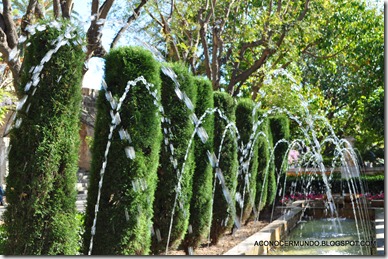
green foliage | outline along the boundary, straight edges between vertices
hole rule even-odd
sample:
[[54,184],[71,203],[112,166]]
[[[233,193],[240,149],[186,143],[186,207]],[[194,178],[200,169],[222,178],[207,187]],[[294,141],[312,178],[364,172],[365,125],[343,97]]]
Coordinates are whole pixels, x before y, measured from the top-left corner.
[[[217,244],[221,236],[233,226],[233,220],[236,215],[235,200],[235,196],[237,184],[237,169],[238,171],[237,145],[234,134],[229,131],[226,133],[220,155],[219,150],[224,132],[227,125],[227,122],[221,118],[218,114],[215,115],[214,130],[214,150],[217,157],[219,156],[219,167],[225,180],[225,186],[227,187],[230,197],[229,203],[225,198],[219,179],[215,179],[216,183],[215,188],[213,210],[213,216],[210,235],[212,244]],[[222,92],[214,92],[214,106],[218,108],[228,117],[231,122],[235,121],[235,106],[233,98],[229,94]]]
[[365,119],[363,122],[362,127],[371,131],[377,135],[382,136],[384,135],[384,88],[380,87],[375,89],[368,99],[364,106],[364,115]]
[[[160,119],[157,108],[154,104],[155,100],[141,81],[130,89],[120,109],[121,122],[113,132],[103,181],[92,254],[110,254],[133,255],[148,254],[150,250],[151,236],[150,230],[152,223],[153,211],[152,207],[157,180],[157,170],[161,140]],[[141,76],[154,85],[152,90],[160,91],[160,85],[159,66],[150,52],[137,47],[124,47],[111,51],[106,57],[106,80],[108,89],[116,101],[122,96],[129,81]],[[88,253],[91,234],[91,229],[95,215],[95,208],[100,178],[100,171],[103,166],[105,152],[108,141],[111,119],[110,111],[111,107],[105,96],[105,91],[101,90],[97,103],[97,114],[92,153],[91,176],[88,194],[85,224],[84,253]],[[135,149],[135,158],[131,159],[127,157],[125,150],[129,145]],[[126,130],[132,141],[122,140],[120,136],[120,130]]]
[[5,119],[7,114],[10,110],[14,110],[14,106],[13,102],[17,100],[13,100],[16,99],[11,92],[6,90],[6,89],[1,88],[0,91],[0,126],[4,125],[5,121],[3,120]]
[[[161,7],[169,1],[159,1],[149,9],[154,17],[164,16],[168,23],[168,34],[163,27],[163,23],[154,19],[150,19],[153,24],[145,28],[156,38],[154,42],[161,42],[158,46],[168,59],[181,60],[190,65],[195,74],[205,75],[211,80],[215,91],[228,87],[228,92],[236,94],[244,87],[250,98],[252,92],[256,95],[263,81],[263,76],[269,71],[283,66],[286,67],[291,63],[298,60],[307,46],[315,45],[322,33],[320,29],[326,22],[327,14],[332,12],[332,1],[319,0],[313,1],[301,0],[282,2],[247,0],[249,1],[231,1],[223,0],[209,5],[206,0],[190,0],[186,1],[175,1],[176,10],[170,17],[163,12]],[[155,27],[160,29],[155,31]]]
[[[262,110],[283,109],[288,111],[296,118],[303,123],[305,122],[305,118],[312,116],[325,116],[324,106],[325,107],[329,105],[325,99],[323,93],[320,88],[308,85],[301,86],[301,72],[297,66],[290,66],[287,70],[281,69],[270,71],[266,74],[263,86],[260,89],[256,100],[261,103]],[[300,131],[300,125],[293,120],[290,120],[290,134],[295,138],[305,139],[304,133]],[[319,129],[324,129],[325,125],[322,121],[316,120],[313,125],[317,130],[318,138],[325,134]]]
[[[384,14],[379,10],[368,7],[367,1],[351,0],[353,1],[333,1],[336,12],[331,12],[328,18],[328,22],[322,27],[322,37],[318,46],[309,50],[307,54],[303,56],[303,61],[301,65],[303,72],[303,84],[320,88],[326,101],[322,107],[334,130],[339,137],[353,136],[356,140],[355,146],[363,154],[367,154],[369,150],[378,147],[383,147],[384,135],[378,130],[383,128],[378,126],[377,131],[374,123],[365,123],[371,117],[369,112],[365,113],[365,108],[369,106],[375,95],[379,90],[384,88]],[[375,121],[381,121],[383,110],[382,102],[373,108],[379,119]]]
[[290,136],[289,125],[289,119],[284,115],[278,115],[269,118],[269,123],[274,147],[274,163],[275,169],[273,172],[271,169],[269,176],[269,189],[268,204],[272,204],[275,200],[277,187],[277,176],[284,174],[286,169],[287,163],[287,158],[286,153],[288,148],[288,144],[286,142],[282,142],[282,140],[289,140]]
[[[157,253],[166,248],[170,225],[171,217],[176,196],[176,188],[181,177],[178,199],[173,217],[173,222],[170,239],[169,246],[175,248],[181,243],[188,228],[190,203],[192,194],[192,178],[195,166],[194,161],[194,145],[191,146],[186,161],[184,160],[191,136],[194,130],[194,126],[190,119],[192,112],[186,106],[184,102],[179,99],[175,92],[176,86],[171,78],[161,72],[162,83],[161,100],[167,119],[171,121],[171,125],[165,121],[162,125],[164,129],[171,127],[172,134],[169,140],[168,145],[162,144],[160,159],[160,164],[158,170],[158,183],[154,206],[154,216],[153,227],[156,232],[160,232],[161,236],[161,241],[155,234],[152,246],[153,252]],[[170,65],[177,76],[181,91],[185,92],[194,105],[196,102],[196,87],[192,75],[184,65],[178,63]],[[174,145],[174,159],[176,159],[177,168],[182,176],[179,177],[170,158],[171,157],[170,144]],[[185,167],[182,172],[182,167],[185,161]]]
[[375,153],[377,157],[383,158],[385,155],[379,155],[375,150],[380,148],[384,150],[384,131],[385,127],[384,114],[384,99],[385,95],[383,86],[380,86],[371,93],[368,98],[362,98],[358,101],[363,103],[359,104],[362,110],[362,115],[363,119],[360,125],[360,130],[366,134],[364,135],[356,135],[357,147],[364,153],[363,158],[367,160],[366,152],[371,151]]
[[[11,255],[76,255],[77,248],[76,211],[75,204],[76,194],[75,190],[79,142],[79,121],[81,101],[81,81],[84,55],[81,46],[71,43],[61,47],[44,66],[40,75],[40,80],[36,87],[31,87],[27,92],[28,98],[24,106],[19,112],[17,117],[22,120],[20,127],[12,130],[10,135],[12,148],[9,154],[9,173],[6,192],[8,205],[4,215],[5,228],[7,239],[4,253]],[[20,97],[24,95],[24,87],[31,79],[30,69],[39,64],[46,53],[55,47],[50,43],[63,34],[70,24],[64,23],[60,30],[53,28],[48,28],[31,36],[24,60],[21,83],[17,91]]]
[[5,226],[4,225],[0,225],[0,254],[4,255],[5,253],[5,247],[7,243],[7,237],[5,229]]
[[[197,248],[203,238],[206,238],[210,228],[213,199],[212,195],[213,185],[213,169],[208,159],[207,152],[213,152],[214,115],[207,115],[201,125],[210,138],[204,144],[197,135],[194,142],[195,168],[193,178],[193,194],[190,207],[190,218],[189,223],[191,226],[192,232],[189,231],[185,239],[185,247]],[[199,119],[203,115],[206,110],[214,107],[213,92],[212,86],[209,80],[196,77],[194,81],[197,89],[197,99],[195,112]]]
[[[346,180],[342,178],[340,173],[335,173],[330,177],[329,184],[330,184],[332,193],[342,194],[343,193],[349,193],[349,187],[350,185],[353,194],[357,189],[357,193],[361,193],[361,190],[373,194],[378,194],[384,191],[384,174],[372,175],[362,175],[358,177],[351,178],[353,182],[352,184]],[[325,189],[321,175],[314,175],[314,179],[311,179],[311,175],[303,175],[301,176],[287,176],[286,183],[286,190],[290,190],[292,189],[297,192],[302,192],[303,188],[306,188],[306,183],[309,182],[309,190],[313,193],[326,193]],[[291,187],[293,182],[297,184],[296,187]],[[284,182],[284,177],[282,181]]]
[[85,219],[85,213],[83,212],[77,212],[76,217],[76,228],[78,233],[77,240],[77,255],[79,254],[80,256],[83,252],[83,238],[85,231],[85,223],[84,225]]
[[[243,215],[240,219],[243,224],[250,216],[255,203],[256,189],[258,166],[258,147],[257,143],[253,144],[251,137],[253,133],[253,125],[257,120],[257,112],[255,117],[253,116],[254,102],[250,99],[239,99],[237,103],[235,114],[236,120],[236,125],[240,134],[240,141],[239,145],[240,147],[242,142],[245,147],[250,143],[251,147],[245,157],[241,152],[239,152],[240,166],[241,171],[238,177],[237,192],[239,192],[244,199],[243,208],[236,202],[237,215]],[[245,163],[249,163],[249,168],[244,168]],[[245,159],[241,162],[242,157]]]
[[258,164],[257,175],[256,192],[255,203],[257,207],[257,211],[261,211],[267,203],[268,191],[269,175],[273,173],[274,167],[270,163],[270,143],[269,139],[271,135],[269,129],[269,121],[268,117],[263,117],[264,110],[258,110],[258,119],[263,121],[259,126],[259,132],[264,133],[257,138],[258,154]]

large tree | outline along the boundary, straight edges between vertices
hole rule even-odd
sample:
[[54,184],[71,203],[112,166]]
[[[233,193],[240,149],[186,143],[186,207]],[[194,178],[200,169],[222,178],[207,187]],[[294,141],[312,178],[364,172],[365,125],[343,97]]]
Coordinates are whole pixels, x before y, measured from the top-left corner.
[[[152,26],[150,31],[164,43],[159,45],[162,52],[164,48],[167,57],[172,60],[182,60],[189,64],[194,73],[206,75],[212,82],[214,89],[226,88],[228,92],[234,95],[238,94],[242,87],[249,86],[254,98],[262,85],[265,73],[271,69],[281,67],[286,68],[310,48],[316,45],[321,35],[320,27],[326,22],[327,12],[331,11],[332,2],[326,1],[312,1],[308,0],[288,1],[280,1],[267,0],[263,1],[251,0],[247,1],[237,0],[232,1],[220,0],[208,0],[190,1],[157,1],[147,9],[155,24],[161,28],[156,32]],[[248,80],[254,76],[254,81]]]
[[[30,37],[31,33],[29,26],[36,24],[41,19],[57,20],[61,18],[68,19],[74,19],[78,16],[72,16],[74,7],[74,0],[48,0],[44,1],[34,0],[16,0],[18,1],[3,0],[1,2],[3,9],[0,15],[0,51],[3,60],[11,70],[14,82],[16,88],[20,82],[20,76],[24,53],[25,46],[22,39],[25,37]],[[91,1],[91,8],[90,13],[91,21],[86,33],[87,41],[85,62],[94,56],[101,57],[107,53],[102,44],[102,35],[105,22],[108,18],[109,13],[113,10],[114,3],[121,4],[120,1],[110,0],[100,1],[98,0],[84,1],[82,4],[89,4]],[[138,18],[141,10],[148,0],[142,0],[133,2],[135,7],[126,12],[125,17],[120,17],[123,21],[118,22],[121,26],[116,33],[116,37],[112,41],[111,47],[114,47],[121,36],[132,22]],[[129,9],[129,4],[124,7]],[[88,71],[85,66],[84,72]]]
[[303,83],[305,87],[318,85],[326,101],[326,105],[322,107],[335,130],[340,137],[353,136],[356,140],[356,146],[363,153],[370,149],[380,148],[384,146],[384,133],[383,129],[384,113],[383,91],[384,87],[384,16],[381,10],[368,6],[366,2],[354,1],[338,1],[336,11],[332,13],[328,23],[322,28],[322,32],[325,36],[316,47],[311,49],[310,55],[304,55],[300,63],[303,73]]

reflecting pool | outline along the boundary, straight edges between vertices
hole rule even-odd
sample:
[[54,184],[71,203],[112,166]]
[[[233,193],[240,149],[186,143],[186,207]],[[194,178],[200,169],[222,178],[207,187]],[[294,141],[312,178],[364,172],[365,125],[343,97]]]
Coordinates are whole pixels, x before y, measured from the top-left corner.
[[269,255],[371,255],[373,246],[375,241],[371,238],[364,236],[363,232],[357,230],[357,225],[355,220],[339,218],[341,219],[325,219],[302,221],[297,225],[285,239],[274,244],[274,248]]

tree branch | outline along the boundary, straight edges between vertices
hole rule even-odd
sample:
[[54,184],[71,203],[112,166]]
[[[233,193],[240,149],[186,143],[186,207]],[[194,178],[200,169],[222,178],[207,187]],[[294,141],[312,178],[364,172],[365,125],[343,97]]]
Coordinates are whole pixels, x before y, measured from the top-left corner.
[[99,19],[106,19],[107,16],[115,0],[106,0],[103,4],[99,10]]
[[291,1],[287,1],[287,4],[285,9],[283,13],[282,15],[281,13],[281,17],[285,16],[287,14]]
[[7,36],[7,40],[8,46],[12,49],[14,49],[18,44],[18,37],[16,28],[15,24],[13,20],[11,5],[10,6],[9,0],[3,0],[3,8],[4,12],[3,14],[6,27],[6,31],[5,32]]
[[303,20],[303,19],[305,16],[309,8],[309,4],[310,0],[306,0],[303,11],[302,12],[297,19],[299,21]]
[[161,12],[160,14],[162,21],[163,27],[162,27],[165,37],[167,46],[171,46],[167,48],[172,50],[172,55],[171,55],[174,61],[178,61],[180,60],[180,56],[178,48],[172,36],[171,35],[171,30],[168,22],[165,18]]
[[[264,44],[265,42],[263,38],[260,38],[262,39],[256,41],[250,42],[246,42],[242,43],[241,52],[243,55],[247,49],[250,48],[257,47]],[[242,58],[241,54],[240,57]]]
[[133,14],[128,18],[126,23],[119,31],[114,38],[111,44],[111,48],[114,48],[118,42],[121,37],[128,28],[133,21],[137,19],[140,13],[141,9],[148,1],[149,0],[142,0],[137,7],[133,10]]
[[268,16],[271,16],[273,4],[273,0],[271,0],[269,4],[268,12]]
[[211,80],[213,85],[213,89],[217,89],[218,88],[217,84],[219,68],[218,60],[217,56],[220,43],[219,44],[218,38],[218,34],[219,32],[216,26],[215,28],[214,26],[213,31],[212,58],[212,65],[211,63],[212,70],[211,68],[212,75]]
[[37,0],[29,0],[29,1],[26,12],[22,18],[21,27],[21,31],[23,35],[27,35],[29,33],[25,30],[27,26],[32,24],[33,23],[35,7],[37,4]]
[[158,23],[159,26],[163,28],[163,24],[160,20],[159,22],[159,19],[152,14],[152,13],[147,11],[147,12],[153,20],[157,23]]
[[59,19],[60,15],[60,0],[53,0],[53,4],[54,16],[55,19]]
[[[92,3],[91,13],[94,18],[92,21],[90,26],[87,32],[87,39],[88,43],[87,46],[86,61],[90,59],[93,56],[104,56],[106,52],[103,47],[101,43],[101,38],[102,34],[101,31],[105,23],[100,20],[105,20],[115,0],[106,0],[99,8],[99,0],[93,0]],[[86,69],[84,69],[84,73],[86,73]]]
[[38,1],[35,7],[35,14],[39,19],[43,19],[44,17],[43,9],[41,4],[38,2],[40,1]]
[[173,0],[171,0],[170,13],[166,20],[168,21],[166,22],[170,22],[172,18],[173,13],[175,6],[175,1]]
[[310,52],[306,50],[302,52],[304,53],[315,58],[319,59],[323,59],[323,60],[332,58],[336,56],[344,50],[342,49],[330,55],[326,55],[320,56]]
[[244,71],[238,75],[232,78],[231,79],[228,86],[228,90],[231,95],[233,95],[235,89],[234,88],[235,85],[240,82],[245,82],[248,78],[248,77],[262,66],[269,56],[273,54],[276,50],[271,50],[267,48],[262,52],[262,53],[261,57],[257,60],[256,60],[252,66]]
[[73,6],[73,0],[62,0],[61,3],[62,17],[68,19],[70,19],[71,13]]
[[99,7],[99,0],[93,0],[92,3],[91,10],[91,14],[93,15],[97,15]]
[[[11,6],[9,0],[3,0],[3,9],[4,11],[2,16],[4,20],[4,28],[0,28],[0,51],[3,55],[4,58],[11,70],[13,75],[15,90],[20,82],[20,74],[21,64],[18,53],[17,49],[18,41],[18,37],[16,27],[13,21]],[[12,51],[17,54],[11,56]]]
[[252,87],[252,100],[254,100],[255,101],[257,97],[258,92],[260,89],[263,83],[264,75],[262,72],[258,79],[256,84]]
[[206,37],[207,32],[208,28],[208,21],[210,18],[208,14],[205,20],[202,19],[202,15],[205,10],[203,9],[201,9],[198,14],[198,20],[200,24],[200,37],[203,49],[204,49],[204,57],[206,72],[207,77],[210,79],[212,78],[212,70],[210,66],[210,62],[209,49]]
[[[197,56],[194,54],[196,53],[192,53],[191,57],[190,58],[190,62],[192,69],[192,70],[195,75],[197,71],[196,66]],[[194,51],[198,49],[198,46],[201,39],[200,34],[201,33],[197,32],[196,39],[194,43],[193,49]]]
[[220,28],[222,31],[225,25],[227,20],[228,20],[231,10],[232,7],[235,1],[233,0],[234,1],[230,1],[226,11],[226,13],[224,17],[220,26]]
[[196,66],[197,56],[195,52],[198,48],[201,39],[199,30],[195,29],[190,30],[189,22],[187,20],[184,16],[179,10],[175,4],[174,10],[179,17],[178,19],[182,21],[181,22],[186,29],[183,30],[183,34],[186,36],[190,46],[185,52],[183,56],[183,59],[189,64],[193,74],[196,74],[197,70]]
[[276,44],[277,48],[278,46],[279,48],[282,43],[286,35],[287,30],[285,29],[283,29],[282,33],[279,38]]
[[277,13],[280,13],[282,5],[282,0],[279,0],[277,6]]

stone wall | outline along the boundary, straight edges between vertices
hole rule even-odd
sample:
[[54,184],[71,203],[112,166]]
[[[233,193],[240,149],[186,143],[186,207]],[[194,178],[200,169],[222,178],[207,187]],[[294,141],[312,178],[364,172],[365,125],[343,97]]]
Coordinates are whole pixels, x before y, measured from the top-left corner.
[[90,145],[90,142],[94,136],[94,125],[96,114],[96,110],[95,106],[96,100],[98,93],[99,92],[93,89],[83,88],[82,91],[83,96],[82,105],[81,122],[80,135],[81,141],[79,153],[79,167],[88,171],[90,170],[91,154],[89,149]]
[[88,171],[90,170],[91,154],[89,147],[90,147],[90,143],[91,139],[94,135],[94,129],[83,122],[81,125],[80,134],[81,141],[80,145],[79,154],[79,161],[78,163],[79,167]]

